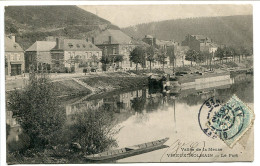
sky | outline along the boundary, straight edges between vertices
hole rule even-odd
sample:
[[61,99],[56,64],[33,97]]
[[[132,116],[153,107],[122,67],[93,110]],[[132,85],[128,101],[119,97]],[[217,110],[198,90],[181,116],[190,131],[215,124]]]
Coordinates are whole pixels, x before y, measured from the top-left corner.
[[108,5],[104,6],[100,5],[92,6],[78,6],[81,8],[92,13],[96,14],[101,17],[109,21],[113,24],[119,26],[120,28],[137,25],[137,24],[158,21],[174,19],[182,18],[201,17],[223,16],[238,15],[252,15],[253,10],[251,5],[236,5],[232,4],[232,5],[227,4],[223,5],[185,5],[180,5],[112,5],[108,6]]

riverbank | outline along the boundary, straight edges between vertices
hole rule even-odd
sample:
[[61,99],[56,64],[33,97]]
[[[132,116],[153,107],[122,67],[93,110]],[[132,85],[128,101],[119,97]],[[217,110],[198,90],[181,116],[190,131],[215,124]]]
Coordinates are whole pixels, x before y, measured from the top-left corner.
[[[63,74],[64,76],[57,75],[57,77],[52,75],[48,75],[51,82],[54,87],[55,94],[61,98],[90,95],[113,91],[115,90],[128,88],[132,88],[149,85],[148,84],[147,76],[143,75],[137,75],[132,73],[122,72],[115,72],[111,73],[88,73],[87,75],[83,74],[75,74],[67,75]],[[28,77],[19,77],[15,79],[7,79],[5,84],[7,93],[17,89],[23,89],[28,82]]]
[[[152,73],[160,74],[172,72],[173,69],[169,68],[165,68],[164,71],[161,69],[152,69],[151,73],[149,69],[139,70],[137,75],[135,71],[119,72],[104,72],[86,73],[88,74],[80,73],[52,73],[48,75],[55,88],[55,94],[60,97],[68,97],[83,96],[113,91],[118,89],[127,88],[131,88],[148,85],[147,76]],[[253,59],[248,59],[240,62],[235,62],[231,61],[217,64],[218,63],[214,64],[210,67],[214,70],[214,73],[219,70],[226,71],[230,71],[231,76],[237,73],[241,73],[240,71],[246,72],[247,68],[252,67],[253,65]],[[26,75],[14,77],[10,77],[6,78],[5,87],[7,93],[16,89],[23,89],[28,82],[28,72]],[[202,72],[209,71],[208,66],[203,65],[201,66],[191,66],[177,67],[173,70],[176,72],[185,72],[189,73]]]

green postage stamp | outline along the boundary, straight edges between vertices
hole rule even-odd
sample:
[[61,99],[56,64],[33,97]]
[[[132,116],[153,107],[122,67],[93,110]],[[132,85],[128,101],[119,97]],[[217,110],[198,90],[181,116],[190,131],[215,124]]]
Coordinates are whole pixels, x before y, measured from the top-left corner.
[[207,123],[208,127],[221,139],[230,147],[233,147],[236,143],[248,130],[252,125],[254,120],[254,115],[253,111],[249,109],[249,107],[244,104],[236,95],[233,95],[229,101],[225,104],[217,111],[215,112],[213,116]]

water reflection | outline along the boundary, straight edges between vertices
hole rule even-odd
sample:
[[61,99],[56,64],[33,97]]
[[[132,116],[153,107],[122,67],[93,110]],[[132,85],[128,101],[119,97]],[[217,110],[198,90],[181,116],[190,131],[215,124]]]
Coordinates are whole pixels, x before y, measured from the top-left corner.
[[[175,134],[180,134],[181,128],[185,128],[186,121],[192,121],[193,122],[200,106],[208,97],[215,96],[225,101],[227,101],[234,93],[243,101],[247,103],[253,103],[253,76],[249,75],[236,75],[238,76],[219,82],[186,88],[173,90],[162,93],[161,90],[151,88],[144,88],[122,92],[114,92],[101,97],[100,96],[89,98],[84,97],[75,101],[73,100],[64,102],[64,110],[66,113],[66,124],[63,129],[62,140],[65,142],[79,142],[84,152],[91,153],[96,153],[115,146],[122,147],[151,141],[166,137],[172,136]],[[8,144],[13,144],[13,141],[18,142],[21,138],[21,130],[17,124],[15,119],[10,112],[7,111],[7,124],[10,125],[10,129],[7,140]],[[108,130],[116,130],[105,137],[98,134],[97,128],[101,129],[106,135]],[[103,142],[105,146],[93,147]],[[116,129],[120,129],[118,133]],[[99,124],[99,127],[94,127]],[[100,122],[101,119],[105,121]]]

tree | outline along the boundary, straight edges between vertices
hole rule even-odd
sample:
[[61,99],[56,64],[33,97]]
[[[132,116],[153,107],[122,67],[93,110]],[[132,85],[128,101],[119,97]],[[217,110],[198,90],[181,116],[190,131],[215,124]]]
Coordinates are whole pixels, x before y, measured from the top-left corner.
[[100,61],[94,53],[91,57],[92,61],[94,62],[94,66]]
[[45,74],[40,74],[36,75],[36,73],[32,72],[29,77],[29,82],[25,89],[19,91],[15,91],[11,93],[8,99],[7,109],[12,111],[17,118],[19,123],[23,129],[23,133],[29,136],[30,139],[29,144],[30,142],[29,148],[33,148],[43,150],[46,146],[54,144],[53,140],[57,137],[58,131],[62,128],[65,120],[65,113],[61,107],[60,108],[59,100],[56,94],[55,95],[54,85],[47,77]]
[[185,60],[187,60],[191,62],[191,66],[192,66],[192,62],[196,62],[198,53],[197,51],[193,50],[192,51],[191,49],[186,52]]
[[[121,62],[125,59],[123,59],[123,55],[110,55],[109,58],[110,63],[112,63],[112,64]],[[114,67],[115,67],[115,66],[114,65]]]
[[244,57],[245,55],[246,60],[249,55],[250,57],[250,52],[247,48],[243,47],[241,47],[241,53]]
[[145,59],[145,52],[143,48],[138,46],[139,47],[134,48],[130,53],[130,61],[134,62],[136,65],[136,71],[137,73],[138,65],[139,64],[143,64]]
[[155,60],[155,53],[156,49],[152,46],[151,46],[147,48],[146,51],[147,55],[146,60],[149,61],[150,65],[150,73],[152,69],[152,62],[156,61]]
[[[71,55],[69,59],[67,61],[70,65],[70,72],[74,72],[75,70],[75,64],[80,62],[80,60],[79,55],[73,56]],[[38,64],[37,67],[38,69]]]
[[107,66],[110,62],[109,56],[105,55],[102,55],[100,62],[103,64],[103,70],[106,71],[107,70]]
[[173,71],[174,73],[174,69],[176,64],[176,60],[177,52],[175,55],[175,47],[173,46],[169,47],[167,47],[167,56],[169,57],[170,61],[171,62],[172,62],[173,67]]
[[113,121],[115,120],[114,113],[110,108],[105,106],[100,107],[102,108],[88,110],[78,113],[74,115],[74,120],[70,126],[68,126],[69,130],[67,134],[66,132],[65,138],[67,136],[69,141],[79,144],[81,148],[80,147],[80,152],[83,152],[83,154],[93,154],[100,153],[106,150],[111,147],[117,147],[117,143],[115,139],[114,140],[114,135],[118,133],[119,129],[113,129],[114,125]]
[[161,63],[162,65],[163,63],[163,69],[164,71],[165,62],[166,64],[167,55],[167,51],[164,49],[160,49],[158,54],[157,55],[157,61]]
[[208,61],[209,57],[209,54],[211,54],[207,51],[203,51],[205,52],[198,51],[197,54],[196,58],[195,58],[197,63],[202,63],[206,61]]
[[221,60],[223,64],[223,61],[224,53],[223,49],[222,49],[219,47],[218,47],[215,53],[215,56],[219,58],[220,60],[220,62]]

